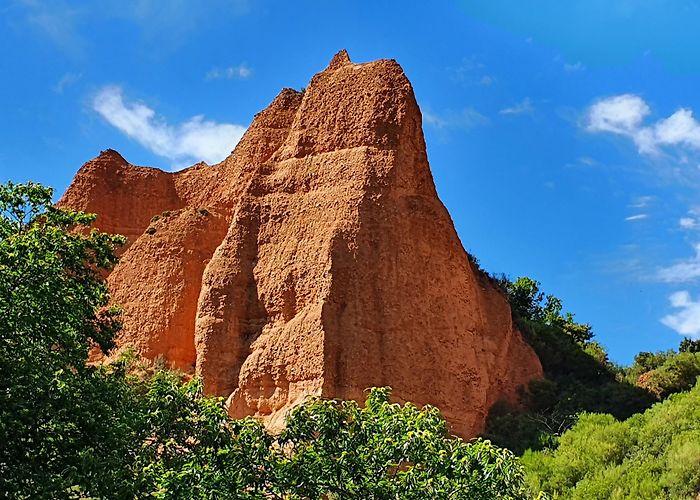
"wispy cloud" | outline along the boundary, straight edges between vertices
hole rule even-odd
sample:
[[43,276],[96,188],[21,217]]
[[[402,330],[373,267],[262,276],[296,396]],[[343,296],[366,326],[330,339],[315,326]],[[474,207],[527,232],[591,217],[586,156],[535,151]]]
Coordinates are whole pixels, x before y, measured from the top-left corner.
[[573,64],[566,63],[562,66],[566,72],[571,73],[577,72],[585,70],[585,66],[581,61],[577,61],[577,62]]
[[24,23],[41,33],[66,53],[75,56],[82,56],[90,46],[90,25],[96,20],[118,20],[132,24],[138,29],[144,40],[158,44],[161,51],[168,46],[180,46],[191,33],[205,29],[212,16],[237,16],[249,11],[249,0],[201,0],[194,2],[179,0],[135,0],[125,9],[124,2],[117,0],[93,0],[89,2],[78,2],[67,0],[16,0],[15,4],[18,8],[13,13]]
[[681,217],[679,220],[679,225],[682,229],[691,230],[698,229],[700,226],[700,222],[698,219],[691,217]]
[[528,114],[533,112],[534,108],[531,101],[529,97],[526,97],[520,102],[510,107],[507,107],[499,111],[499,114],[505,115],[509,115]]
[[669,296],[669,301],[672,307],[678,310],[677,312],[667,315],[661,318],[661,323],[674,330],[681,335],[690,337],[696,339],[700,339],[700,301],[694,301],[691,297],[689,291],[677,291]]
[[681,260],[670,266],[661,268],[657,272],[657,277],[660,281],[670,283],[683,283],[696,281],[700,276],[700,242],[694,245],[695,254],[689,258]]
[[82,17],[82,8],[67,3],[63,0],[50,1],[40,0],[19,0],[14,4],[23,9],[24,19],[29,27],[41,33],[62,50],[76,56],[81,56],[84,49],[82,40],[78,33],[77,27]]
[[437,128],[444,128],[448,126],[447,121],[442,118],[436,114],[432,112],[425,108],[422,113],[424,122],[428,125]]
[[686,216],[679,218],[678,224],[681,229],[688,231],[694,231],[700,229],[700,212],[696,209],[690,209]]
[[179,162],[203,160],[210,164],[223,160],[238,142],[245,131],[245,127],[241,125],[215,122],[198,115],[177,126],[170,125],[162,118],[157,116],[154,110],[142,102],[125,100],[121,87],[108,86],[101,89],[95,96],[92,102],[93,109],[103,117],[107,122],[157,155]]
[[596,102],[586,111],[586,129],[590,132],[596,133],[603,132],[625,136],[634,141],[640,153],[648,155],[659,154],[664,147],[677,146],[698,150],[700,149],[700,123],[694,118],[692,109],[681,108],[666,118],[661,119],[650,125],[644,125],[644,120],[652,112],[649,106],[639,95],[629,94],[625,94],[601,99]]
[[70,73],[66,73],[60,78],[52,88],[53,91],[58,94],[63,94],[64,90],[78,82],[82,78],[82,74]]
[[490,86],[496,81],[495,77],[494,77],[490,75],[484,75],[479,79],[479,83],[484,86]]
[[601,165],[602,164],[598,161],[590,157],[585,156],[583,157],[579,157],[577,161],[581,164],[587,166],[592,167]]
[[244,63],[239,65],[222,68],[214,68],[207,72],[206,77],[207,80],[227,79],[246,79],[252,76],[253,72],[251,68]]
[[480,126],[487,125],[489,122],[488,118],[472,107],[468,107],[458,111],[449,110],[439,113],[435,113],[426,107],[422,111],[424,122],[429,126],[440,129],[453,128],[459,128],[468,129]]
[[648,218],[648,214],[644,213],[639,213],[641,214],[637,214],[629,216],[624,219],[626,221],[638,221],[643,220]]
[[646,195],[642,195],[644,196],[639,196],[632,200],[632,201],[628,207],[640,209],[648,207],[655,198],[654,196]]
[[484,63],[480,62],[476,56],[473,56],[464,58],[458,66],[449,68],[447,69],[454,75],[454,79],[465,84],[473,85],[490,86],[496,82],[497,80],[495,76],[487,73],[487,69]]

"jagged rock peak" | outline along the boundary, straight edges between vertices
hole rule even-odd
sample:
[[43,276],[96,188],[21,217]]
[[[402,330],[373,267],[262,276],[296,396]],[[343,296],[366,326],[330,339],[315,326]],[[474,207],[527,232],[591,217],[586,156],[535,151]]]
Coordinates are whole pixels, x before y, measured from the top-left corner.
[[331,60],[326,70],[335,70],[343,66],[347,65],[352,64],[348,53],[346,49],[342,49],[337,53],[334,56]]
[[101,151],[97,158],[105,160],[111,160],[120,163],[128,163],[120,153],[114,149],[108,148],[108,149]]

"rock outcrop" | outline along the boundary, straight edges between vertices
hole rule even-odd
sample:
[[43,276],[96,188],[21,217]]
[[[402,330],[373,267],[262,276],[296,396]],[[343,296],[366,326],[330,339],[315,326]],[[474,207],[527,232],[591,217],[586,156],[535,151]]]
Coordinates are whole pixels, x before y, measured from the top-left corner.
[[366,387],[390,385],[397,400],[439,406],[457,434],[469,437],[482,430],[488,409],[498,398],[515,398],[518,387],[543,374],[538,358],[513,326],[508,302],[470,263],[445,208],[437,196],[426,154],[420,114],[410,83],[395,60],[353,64],[343,50],[322,73],[315,75],[303,93],[285,89],[254,121],[231,155],[217,166],[199,164],[174,174],[128,164],[117,152],[107,151],[83,166],[59,204],[98,214],[98,228],[128,236],[130,243],[108,280],[115,302],[123,306],[125,326],[117,342],[150,357],[161,355],[180,369],[201,375],[208,392],[227,396],[231,416],[257,415],[274,427],[280,426],[287,411],[310,394],[363,400]]

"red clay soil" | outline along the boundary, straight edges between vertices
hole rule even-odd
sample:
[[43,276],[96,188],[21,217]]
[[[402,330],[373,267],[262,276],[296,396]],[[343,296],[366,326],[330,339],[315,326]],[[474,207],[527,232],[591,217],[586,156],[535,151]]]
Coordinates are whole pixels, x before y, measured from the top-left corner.
[[105,231],[127,235],[130,243],[108,280],[113,300],[124,308],[124,326],[117,343],[151,358],[161,355],[182,370],[202,376],[207,392],[228,397],[229,412],[233,417],[260,416],[273,428],[280,428],[288,410],[309,395],[363,400],[366,387],[391,385],[396,400],[439,406],[455,433],[467,438],[483,430],[489,407],[500,398],[515,400],[518,387],[543,374],[540,361],[513,325],[507,300],[471,265],[449,215],[437,195],[426,154],[420,113],[410,82],[393,59],[354,65],[342,50],[324,71],[314,76],[303,93],[285,88],[255,120],[230,156],[218,165],[198,164],[175,174],[132,165],[111,149],[82,166],[59,205],[99,214],[96,226]]

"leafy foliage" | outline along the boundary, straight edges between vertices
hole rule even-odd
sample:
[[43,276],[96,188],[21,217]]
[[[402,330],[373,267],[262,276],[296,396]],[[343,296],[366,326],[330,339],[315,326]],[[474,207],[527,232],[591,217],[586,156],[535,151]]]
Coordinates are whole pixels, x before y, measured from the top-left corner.
[[646,411],[621,422],[609,415],[599,414],[583,414],[574,427],[563,435],[555,451],[526,452],[522,459],[527,471],[528,482],[533,491],[543,490],[554,498],[571,499],[628,499],[695,498],[700,492],[700,384],[687,393],[676,394]]
[[663,399],[674,393],[684,391],[692,388],[695,384],[697,379],[700,375],[700,353],[696,352],[681,352],[670,357],[665,362],[653,369],[640,375],[638,381],[639,385],[645,388],[655,395],[660,399]]
[[117,310],[105,310],[109,294],[99,274],[117,262],[113,251],[124,239],[87,229],[95,216],[58,209],[51,205],[51,190],[35,184],[0,186],[0,495],[9,498],[144,498],[181,499],[240,498],[261,499],[328,498],[523,498],[523,470],[512,453],[481,440],[467,443],[448,435],[446,425],[437,408],[390,404],[388,388],[371,390],[364,408],[354,402],[310,400],[291,413],[285,433],[272,437],[255,419],[230,420],[221,398],[204,397],[199,379],[183,382],[180,374],[150,368],[127,356],[112,365],[95,367],[86,364],[90,346],[108,350],[119,327]]
[[515,322],[542,362],[545,380],[531,382],[527,391],[523,391],[521,398],[524,409],[510,407],[505,404],[498,404],[491,410],[487,423],[487,437],[519,454],[528,449],[540,449],[556,446],[558,437],[576,422],[578,414],[583,411],[610,413],[619,418],[626,418],[649,407],[656,400],[649,392],[623,380],[618,369],[608,359],[607,354],[601,345],[594,341],[591,325],[576,323],[572,313],[562,314],[562,300],[540,291],[540,283],[530,278],[522,277],[512,282],[503,276],[499,281],[511,304]]
[[680,343],[679,348],[679,352],[685,352],[696,353],[700,352],[700,339],[695,340],[685,337]]
[[503,276],[499,281],[500,286],[505,292],[508,298],[515,317],[522,320],[554,327],[571,338],[575,343],[584,344],[592,339],[593,335],[589,324],[582,324],[574,322],[574,315],[570,312],[562,315],[562,301],[553,295],[544,293],[540,289],[540,283],[530,277],[520,277],[512,282]]
[[445,422],[436,408],[428,406],[419,409],[409,403],[403,406],[389,403],[389,390],[385,388],[371,390],[363,409],[354,401],[313,400],[291,412],[286,431],[279,438],[280,447],[290,452],[280,463],[280,486],[294,498],[399,498],[412,499],[435,498],[459,498],[500,499],[523,498],[522,471],[516,459],[509,451],[497,448],[482,439],[468,444],[457,438],[449,438]]
[[632,365],[623,369],[623,375],[625,380],[632,384],[638,384],[640,376],[662,366],[666,362],[676,354],[673,350],[654,352],[640,352],[635,357]]
[[100,477],[101,489],[96,494],[117,490],[120,470],[112,466],[126,452],[123,443],[130,430],[121,424],[132,417],[131,409],[120,407],[122,399],[113,396],[129,389],[117,385],[101,371],[85,365],[89,345],[94,343],[108,349],[117,324],[115,311],[102,311],[108,300],[107,290],[97,270],[109,268],[116,260],[112,249],[122,242],[121,238],[94,232],[70,230],[89,224],[95,217],[79,213],[56,209],[51,205],[51,189],[32,183],[21,185],[8,184],[0,187],[0,490],[13,497],[22,497],[24,492],[31,492],[34,497],[67,497],[71,488]]
[[203,397],[201,380],[195,378],[183,384],[176,373],[159,369],[148,379],[130,382],[146,391],[139,400],[142,408],[141,431],[142,440],[134,443],[135,459],[131,466],[138,481],[135,485],[140,496],[168,499],[183,498],[189,499],[208,498],[271,498],[270,478],[274,477],[274,468],[277,462],[272,437],[268,435],[260,423],[252,419],[230,420],[221,398]]
[[659,399],[665,398],[671,394],[688,390],[694,386],[700,374],[700,342],[685,338],[680,343],[678,351],[670,350],[652,353],[648,352],[640,352],[634,359],[634,363],[629,367],[623,368],[622,373],[625,380],[644,388],[652,393]]

